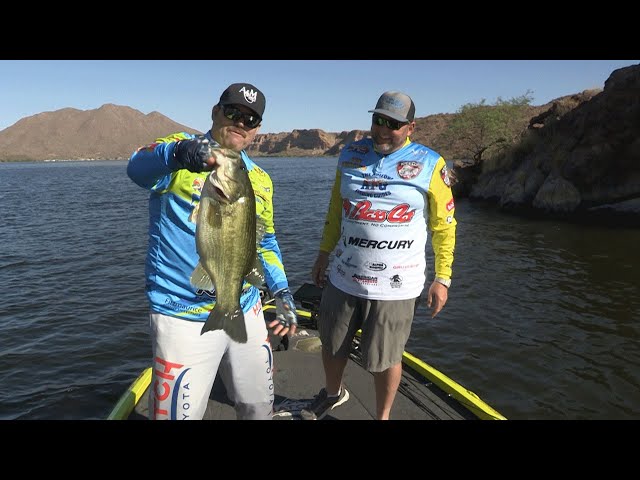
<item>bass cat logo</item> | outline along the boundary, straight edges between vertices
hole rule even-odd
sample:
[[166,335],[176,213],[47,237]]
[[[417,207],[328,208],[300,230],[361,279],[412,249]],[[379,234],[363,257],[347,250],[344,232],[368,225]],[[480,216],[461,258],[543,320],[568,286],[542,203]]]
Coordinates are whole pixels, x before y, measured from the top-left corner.
[[356,220],[361,220],[379,223],[386,222],[394,224],[398,224],[407,223],[411,221],[415,213],[415,209],[410,210],[410,205],[406,203],[397,205],[390,210],[372,209],[372,204],[369,200],[359,202],[352,206],[350,200],[344,197],[343,204],[344,218]]

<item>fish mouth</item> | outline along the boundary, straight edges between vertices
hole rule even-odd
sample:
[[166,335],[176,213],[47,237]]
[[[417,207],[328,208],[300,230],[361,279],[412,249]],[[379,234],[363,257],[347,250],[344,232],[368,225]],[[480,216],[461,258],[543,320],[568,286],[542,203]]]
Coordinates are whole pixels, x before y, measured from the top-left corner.
[[214,192],[219,201],[227,202],[227,204],[230,200],[230,199],[220,187],[214,185]]
[[209,178],[212,188],[213,197],[218,201],[229,203],[230,199],[223,189],[223,185],[219,178],[213,173]]

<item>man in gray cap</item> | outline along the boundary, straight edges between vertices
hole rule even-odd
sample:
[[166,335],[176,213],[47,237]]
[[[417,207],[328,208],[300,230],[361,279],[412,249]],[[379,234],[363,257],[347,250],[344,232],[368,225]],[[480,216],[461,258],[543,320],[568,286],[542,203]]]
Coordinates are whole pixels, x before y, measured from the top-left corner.
[[[319,326],[326,383],[309,406],[301,411],[302,419],[319,420],[350,397],[341,381],[355,333],[361,328],[360,346],[365,367],[373,374],[376,396],[376,419],[388,420],[402,374],[402,357],[419,299],[427,280],[426,245],[429,231],[435,258],[435,274],[428,287],[427,304],[434,318],[446,304],[451,279],[456,227],[455,210],[449,174],[445,161],[436,151],[409,139],[415,128],[415,107],[411,97],[399,91],[388,91],[381,95],[372,114],[371,137],[350,143],[341,150],[318,255],[312,270],[312,277],[316,285],[324,287],[319,312]],[[335,253],[327,279],[325,275],[331,252]]]
[[241,313],[232,321],[245,321],[246,337],[233,340],[223,328],[202,332],[203,326],[216,304],[216,291],[197,288],[191,283],[191,277],[200,259],[196,249],[196,216],[192,214],[200,202],[203,186],[216,161],[216,152],[222,147],[239,153],[255,193],[257,218],[263,228],[256,253],[264,270],[267,286],[276,298],[276,319],[268,323],[275,336],[294,334],[297,327],[296,307],[290,291],[274,229],[273,186],[270,176],[249,158],[245,150],[254,139],[261,124],[266,102],[264,94],[250,83],[234,83],[226,89],[212,109],[212,127],[206,134],[197,136],[182,132],[173,134],[138,149],[131,157],[127,166],[127,175],[138,185],[150,191],[149,204],[150,215],[149,242],[146,264],[146,292],[149,303],[153,366],[149,404],[149,419],[203,419],[216,374],[219,370],[239,419],[271,419],[274,400],[272,366],[273,357],[258,288],[244,280],[240,299]]

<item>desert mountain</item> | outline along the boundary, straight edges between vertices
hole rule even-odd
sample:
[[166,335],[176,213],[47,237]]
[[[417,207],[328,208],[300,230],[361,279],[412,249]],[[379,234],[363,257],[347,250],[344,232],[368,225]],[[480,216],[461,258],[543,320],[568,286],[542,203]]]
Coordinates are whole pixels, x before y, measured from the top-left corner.
[[77,159],[126,159],[140,146],[173,132],[184,131],[191,133],[199,133],[198,131],[178,123],[155,111],[145,115],[141,112],[130,107],[106,104],[97,109],[84,111],[73,108],[67,108],[50,112],[45,112],[24,118],[0,132],[0,161],[24,160]]

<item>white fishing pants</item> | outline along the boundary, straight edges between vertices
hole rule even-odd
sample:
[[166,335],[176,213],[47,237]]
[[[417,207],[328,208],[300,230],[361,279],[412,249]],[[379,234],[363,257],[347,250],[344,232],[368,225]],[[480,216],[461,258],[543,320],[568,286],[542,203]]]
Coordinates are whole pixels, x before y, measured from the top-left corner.
[[150,312],[150,324],[153,353],[153,373],[151,381],[149,400],[149,419],[160,419],[198,420],[203,418],[211,390],[218,370],[224,383],[230,400],[235,403],[237,418],[263,420],[272,419],[274,398],[273,377],[273,357],[260,299],[253,308],[244,315],[248,338],[245,344],[232,341],[223,330],[210,331],[200,335],[203,323]]

